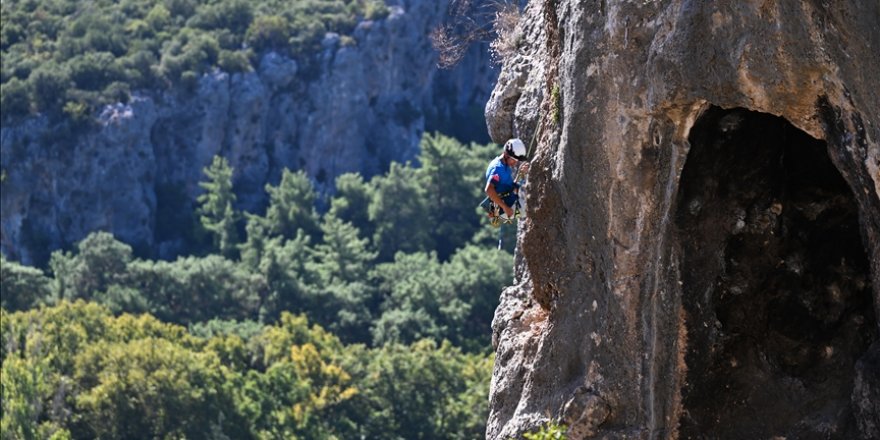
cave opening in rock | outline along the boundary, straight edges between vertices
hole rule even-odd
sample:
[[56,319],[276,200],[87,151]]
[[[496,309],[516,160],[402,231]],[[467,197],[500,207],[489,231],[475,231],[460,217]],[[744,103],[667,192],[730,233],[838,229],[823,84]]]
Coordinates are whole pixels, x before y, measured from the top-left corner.
[[825,142],[811,137],[782,118],[748,110],[711,107],[698,119],[689,136],[691,148],[682,174],[675,218],[681,245],[681,281],[687,333],[686,379],[682,389],[682,413],[679,429],[680,438],[856,438],[858,434],[851,404],[856,364],[876,336],[876,318],[873,311],[868,259],[859,229],[857,207],[852,192],[828,157]]

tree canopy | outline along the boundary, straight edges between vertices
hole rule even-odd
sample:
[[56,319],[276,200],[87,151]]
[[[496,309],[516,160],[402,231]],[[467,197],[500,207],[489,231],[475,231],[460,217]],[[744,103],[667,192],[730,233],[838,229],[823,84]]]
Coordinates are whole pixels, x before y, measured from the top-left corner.
[[485,401],[492,359],[483,354],[467,354],[448,343],[420,340],[408,346],[394,344],[368,350],[362,345],[347,345],[301,316],[283,314],[277,324],[262,326],[246,340],[233,333],[220,332],[210,337],[198,337],[179,326],[159,322],[148,315],[113,315],[107,308],[79,300],[50,307],[18,312],[0,311],[4,350],[0,359],[3,438],[42,439],[98,438],[117,439],[187,438],[197,439],[354,438],[478,438],[484,431],[488,408]]
[[495,147],[462,144],[436,133],[425,137],[417,164],[393,164],[387,173],[367,180],[356,174],[343,175],[325,213],[318,210],[320,199],[306,173],[284,171],[277,184],[266,186],[269,202],[264,214],[233,212],[234,170],[219,156],[207,167],[196,214],[213,238],[213,247],[170,261],[135,258],[131,247],[106,232],[93,232],[69,250],[54,251],[46,271],[1,259],[0,351],[3,438],[239,438],[243,439],[308,438],[474,438],[483,436],[491,371],[490,324],[501,289],[512,281],[512,254],[487,241],[477,209],[483,172]]

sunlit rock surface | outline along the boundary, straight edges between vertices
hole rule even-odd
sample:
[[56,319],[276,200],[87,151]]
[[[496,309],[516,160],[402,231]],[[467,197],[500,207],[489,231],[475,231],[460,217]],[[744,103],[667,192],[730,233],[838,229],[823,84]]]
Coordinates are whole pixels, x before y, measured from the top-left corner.
[[796,438],[871,439],[880,437],[880,348],[877,313],[880,296],[880,104],[880,3],[861,1],[560,1],[530,1],[520,22],[523,43],[517,56],[507,59],[485,113],[491,134],[498,143],[513,135],[536,140],[528,185],[527,214],[518,236],[522,257],[516,285],[504,290],[493,324],[496,361],[492,384],[487,439],[508,439],[552,421],[568,425],[571,438]]

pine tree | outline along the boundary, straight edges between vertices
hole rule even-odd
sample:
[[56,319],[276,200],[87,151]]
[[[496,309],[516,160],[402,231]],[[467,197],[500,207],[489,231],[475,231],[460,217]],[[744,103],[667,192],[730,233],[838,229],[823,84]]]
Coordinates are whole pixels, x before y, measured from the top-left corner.
[[480,217],[475,215],[474,208],[482,197],[483,176],[486,160],[477,157],[479,152],[472,151],[452,138],[436,133],[424,135],[420,145],[421,149],[419,160],[422,166],[418,171],[420,180],[424,185],[429,195],[430,205],[426,212],[427,222],[433,226],[431,234],[436,244],[436,250],[441,261],[445,261],[478,230]]
[[239,240],[237,229],[238,219],[240,215],[233,207],[236,198],[232,188],[232,177],[233,171],[226,159],[220,156],[215,156],[210,166],[206,167],[203,171],[208,180],[198,184],[206,191],[196,199],[199,204],[198,212],[202,227],[212,234],[214,247],[227,258],[234,258]]
[[322,243],[318,244],[315,251],[316,257],[319,264],[316,270],[323,282],[327,284],[340,283],[350,283],[366,279],[368,270],[377,254],[368,250],[368,240],[360,237],[360,231],[353,225],[328,214],[321,226],[324,238]]
[[306,267],[318,279],[312,291],[311,306],[309,312],[320,323],[340,335],[345,335],[346,342],[369,342],[369,327],[376,304],[375,289],[368,280],[368,273],[377,254],[368,249],[368,239],[360,238],[359,230],[353,225],[328,214],[322,223],[323,241],[315,246],[314,259]]
[[378,252],[380,261],[392,261],[396,252],[400,251],[409,253],[433,249],[435,244],[432,235],[433,226],[430,221],[428,194],[423,182],[419,180],[419,171],[408,163],[404,165],[394,162],[384,176],[375,176],[371,182],[375,190],[369,209],[369,217],[375,228],[373,242]]
[[293,172],[286,169],[282,172],[281,181],[278,186],[265,185],[270,198],[270,205],[265,216],[269,230],[272,235],[280,235],[287,239],[294,239],[297,235],[297,230],[302,229],[309,237],[317,237],[319,233],[318,216],[315,210],[315,201],[317,197],[308,176],[303,171]]
[[351,224],[360,230],[363,237],[371,238],[375,232],[372,224],[369,219],[369,206],[373,196],[373,186],[365,181],[359,173],[345,173],[335,179],[336,194],[331,200],[330,207],[328,214]]

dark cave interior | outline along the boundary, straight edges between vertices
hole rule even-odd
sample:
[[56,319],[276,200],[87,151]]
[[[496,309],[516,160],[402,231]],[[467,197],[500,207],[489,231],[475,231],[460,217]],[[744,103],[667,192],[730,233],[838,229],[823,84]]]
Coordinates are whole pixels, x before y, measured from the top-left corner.
[[868,259],[859,229],[857,205],[849,187],[828,157],[826,143],[811,137],[782,118],[745,109],[711,108],[698,119],[689,137],[691,147],[682,175],[676,210],[676,223],[681,245],[681,280],[687,332],[686,381],[682,389],[682,413],[679,429],[680,438],[853,438],[858,436],[851,406],[855,364],[877,336]]

